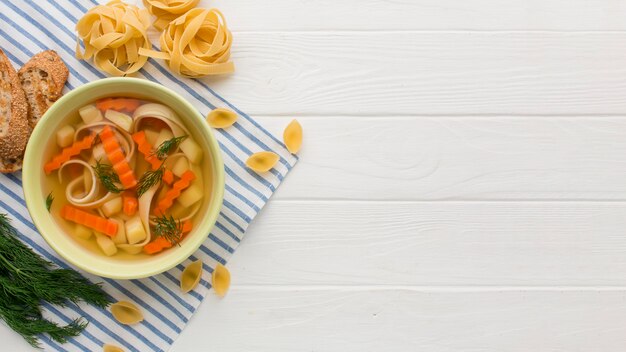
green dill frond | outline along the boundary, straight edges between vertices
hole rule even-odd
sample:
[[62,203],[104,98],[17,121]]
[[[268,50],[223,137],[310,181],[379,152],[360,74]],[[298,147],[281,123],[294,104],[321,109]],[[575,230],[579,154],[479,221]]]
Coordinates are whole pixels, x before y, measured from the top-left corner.
[[164,171],[164,165],[163,164],[156,170],[150,170],[144,173],[141,177],[137,184],[137,196],[140,197],[153,186],[161,183],[163,177]]
[[52,194],[52,192],[50,192],[47,197],[46,200],[46,209],[50,212],[51,207],[54,200],[54,198]]
[[166,215],[163,215],[152,219],[155,221],[154,232],[155,236],[161,236],[165,238],[174,245],[179,244],[182,237],[182,224],[180,220],[176,219],[172,216],[167,217]]
[[174,137],[161,143],[156,149],[153,154],[160,160],[164,160],[168,156],[171,151],[175,150],[182,141],[188,137],[184,135],[178,137]]
[[114,193],[121,193],[124,189],[119,186],[120,182],[119,177],[111,165],[102,163],[98,159],[95,166],[93,166],[96,175],[102,184],[109,192]]

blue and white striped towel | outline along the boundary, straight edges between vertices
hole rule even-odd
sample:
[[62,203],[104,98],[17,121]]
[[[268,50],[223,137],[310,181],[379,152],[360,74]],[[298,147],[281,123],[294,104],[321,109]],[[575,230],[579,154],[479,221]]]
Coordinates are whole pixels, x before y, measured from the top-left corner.
[[[94,281],[102,281],[106,292],[115,300],[127,300],[137,303],[145,313],[145,321],[135,326],[122,326],[115,322],[109,312],[86,305],[64,307],[46,306],[46,315],[58,321],[66,323],[79,316],[85,317],[90,323],[82,335],[63,345],[58,344],[45,337],[41,337],[42,345],[46,350],[63,351],[99,351],[104,343],[116,344],[129,351],[159,351],[168,349],[188,322],[210,288],[209,277],[217,262],[224,264],[238,246],[248,226],[298,159],[287,152],[282,143],[251,118],[221,97],[201,80],[182,79],[171,74],[162,62],[150,60],[138,76],[164,85],[175,90],[188,100],[204,115],[216,107],[228,107],[240,114],[238,122],[230,129],[214,131],[222,149],[226,175],[226,185],[223,208],[216,225],[199,251],[181,265],[165,273],[147,279],[120,281],[88,276]],[[76,37],[73,29],[76,22],[89,8],[98,3],[94,0],[0,0],[0,45],[17,69],[33,55],[48,48],[56,50],[71,70],[66,90],[106,76],[89,63],[75,59],[74,50]],[[62,267],[67,267],[66,263],[55,254],[38,233],[27,212],[21,186],[21,174],[0,176],[0,212],[10,213],[15,227],[23,234],[22,239],[44,257]],[[272,150],[281,156],[279,164],[265,177],[245,169],[244,162],[249,154],[263,150]],[[203,259],[205,272],[201,284],[193,293],[182,294],[179,289],[179,279],[183,266],[196,259]]]

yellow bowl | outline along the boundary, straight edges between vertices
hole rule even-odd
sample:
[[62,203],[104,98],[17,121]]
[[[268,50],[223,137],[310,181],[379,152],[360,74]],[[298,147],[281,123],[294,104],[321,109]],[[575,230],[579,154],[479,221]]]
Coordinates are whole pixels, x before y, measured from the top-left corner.
[[[23,184],[26,203],[34,223],[45,240],[59,255],[72,264],[86,271],[99,276],[117,279],[131,279],[147,277],[163,272],[179,264],[195,252],[205,240],[215,223],[222,206],[224,187],[224,169],[218,143],[204,119],[192,105],[179,95],[166,87],[143,79],[131,78],[106,78],[86,84],[71,91],[60,99],[46,112],[33,131],[26,149],[23,167]],[[105,256],[88,249],[79,243],[53,218],[55,209],[58,217],[59,204],[54,205],[51,214],[46,210],[45,202],[47,195],[46,176],[42,167],[52,156],[52,151],[48,148],[58,129],[68,116],[81,107],[98,99],[110,96],[128,96],[146,99],[164,104],[175,110],[204,152],[203,166],[211,171],[210,197],[206,197],[194,224],[193,230],[180,245],[153,256],[141,255],[131,260]],[[205,182],[208,191],[209,185]]]

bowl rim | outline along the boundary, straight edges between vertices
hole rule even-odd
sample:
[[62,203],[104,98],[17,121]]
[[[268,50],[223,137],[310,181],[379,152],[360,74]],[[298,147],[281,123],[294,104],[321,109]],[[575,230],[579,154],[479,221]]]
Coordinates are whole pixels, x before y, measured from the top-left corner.
[[[185,248],[179,248],[179,254],[175,256],[171,255],[165,258],[163,264],[147,266],[149,268],[138,272],[119,272],[108,271],[103,267],[94,268],[87,263],[76,259],[66,248],[49,238],[48,232],[56,229],[45,230],[45,226],[50,225],[54,221],[47,211],[42,192],[37,192],[42,186],[37,187],[43,172],[37,163],[33,154],[43,149],[47,143],[27,143],[23,162],[22,179],[22,186],[27,209],[36,228],[51,248],[65,260],[75,266],[89,273],[103,277],[114,279],[136,279],[148,277],[167,271],[190,257],[204,242],[215,225],[223,204],[223,199],[225,184],[225,172],[219,144],[213,132],[207,123],[195,123],[188,121],[195,117],[203,121],[203,117],[196,108],[178,93],[160,84],[145,79],[129,77],[111,77],[96,80],[77,87],[64,95],[46,111],[32,132],[29,140],[48,140],[54,138],[54,134],[48,134],[45,128],[52,116],[57,115],[55,120],[64,118],[68,112],[62,111],[64,103],[85,92],[103,85],[128,84],[146,87],[160,91],[182,104],[186,110],[193,112],[192,116],[178,116],[185,122],[192,123],[193,127],[202,126],[200,133],[207,137],[205,142],[211,155],[213,184],[210,204],[200,226],[194,228],[187,238],[190,244]],[[205,151],[204,143],[200,143]],[[169,104],[157,101],[165,105]],[[201,236],[199,232],[206,234]]]

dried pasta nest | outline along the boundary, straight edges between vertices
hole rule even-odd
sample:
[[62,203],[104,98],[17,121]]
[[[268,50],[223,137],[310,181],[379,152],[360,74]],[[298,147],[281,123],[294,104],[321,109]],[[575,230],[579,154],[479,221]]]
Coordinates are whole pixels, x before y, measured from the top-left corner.
[[[113,0],[104,5],[99,5],[92,8],[77,22],[76,28],[79,38],[76,48],[76,58],[88,60],[92,58],[95,66],[110,75],[119,76],[127,75],[138,71],[147,61],[147,57],[139,54],[139,49],[149,49],[151,45],[147,36],[147,30],[150,24],[149,13],[145,10],[118,0]],[[81,51],[80,42],[84,44],[84,51]]]
[[153,25],[157,30],[162,31],[171,21],[195,7],[198,4],[199,0],[143,0],[144,5],[152,15],[157,17],[153,24]]
[[126,325],[131,325],[136,324],[144,320],[143,314],[139,308],[134,304],[130,302],[126,301],[120,301],[111,305],[110,310],[115,319],[120,323]]
[[302,128],[299,122],[294,119],[290,123],[285,129],[283,135],[283,139],[286,146],[290,153],[295,154],[300,150],[302,143],[303,137],[303,133]]
[[187,293],[191,291],[196,288],[201,279],[203,270],[202,271],[203,264],[201,260],[198,260],[193,262],[186,266],[181,275],[180,283],[180,287],[183,293]]
[[233,111],[229,109],[223,108],[216,108],[210,112],[207,116],[207,121],[210,126],[214,128],[226,128],[231,126],[237,121],[238,115]]
[[279,160],[280,158],[276,153],[268,151],[263,151],[252,154],[246,161],[246,166],[255,171],[261,173],[266,172],[273,168]]
[[161,52],[140,47],[139,54],[166,60],[170,69],[175,73],[188,77],[198,77],[210,75],[229,73],[234,72],[234,66],[230,60],[230,51],[232,40],[232,35],[221,12],[216,9],[209,9],[194,8],[170,22],[161,35],[160,40]]
[[230,286],[231,276],[230,278],[230,273],[226,267],[218,263],[215,269],[212,274],[212,285],[217,295],[221,297],[225,296]]

